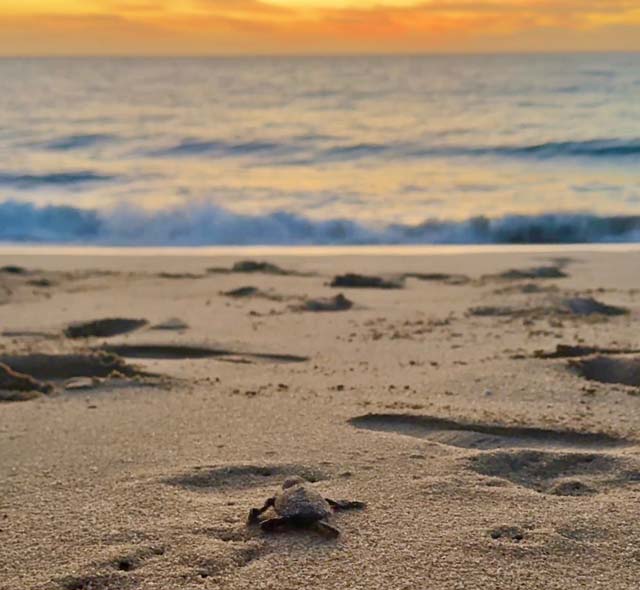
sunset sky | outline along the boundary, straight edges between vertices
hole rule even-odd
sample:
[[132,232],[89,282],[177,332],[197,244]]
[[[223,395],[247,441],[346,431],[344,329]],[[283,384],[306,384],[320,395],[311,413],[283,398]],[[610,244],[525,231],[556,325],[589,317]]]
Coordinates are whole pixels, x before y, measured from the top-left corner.
[[640,1],[636,0],[0,0],[0,55],[182,55],[392,53],[554,51],[640,51]]

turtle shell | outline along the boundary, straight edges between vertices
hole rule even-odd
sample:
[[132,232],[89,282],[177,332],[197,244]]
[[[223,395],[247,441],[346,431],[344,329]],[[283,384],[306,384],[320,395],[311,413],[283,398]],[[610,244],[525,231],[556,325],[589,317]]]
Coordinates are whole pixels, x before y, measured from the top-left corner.
[[299,484],[287,488],[277,494],[275,498],[274,508],[276,512],[280,517],[294,520],[301,522],[313,522],[327,518],[331,513],[331,508],[323,496],[313,489],[303,484]]

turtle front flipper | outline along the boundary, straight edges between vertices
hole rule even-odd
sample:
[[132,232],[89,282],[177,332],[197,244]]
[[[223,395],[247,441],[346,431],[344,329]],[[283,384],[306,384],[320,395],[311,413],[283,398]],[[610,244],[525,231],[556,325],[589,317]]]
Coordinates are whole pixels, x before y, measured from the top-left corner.
[[315,530],[324,536],[328,538],[337,538],[340,534],[340,530],[332,526],[326,522],[321,520],[316,522],[312,525]]
[[271,498],[267,499],[265,503],[262,508],[252,508],[249,513],[248,520],[248,524],[254,524],[258,523],[260,516],[266,511],[270,508],[274,506],[275,498],[271,497]]
[[326,502],[335,510],[342,510],[363,509],[366,507],[366,503],[358,501],[338,500],[333,500],[326,497]]

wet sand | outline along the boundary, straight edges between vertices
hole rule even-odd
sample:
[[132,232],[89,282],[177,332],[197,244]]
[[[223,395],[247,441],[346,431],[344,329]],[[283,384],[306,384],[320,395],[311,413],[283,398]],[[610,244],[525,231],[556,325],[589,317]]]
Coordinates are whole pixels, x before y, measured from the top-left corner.
[[[640,253],[580,251],[491,253],[420,256],[272,256],[250,259],[270,265],[238,265],[242,257],[156,257],[0,255],[0,274],[0,363],[4,364],[0,409],[0,586],[1,590],[258,589],[330,588],[448,589],[637,589],[640,575],[640,336]],[[343,532],[336,541],[303,529],[267,534],[245,523],[250,508],[260,506],[289,475],[300,475],[325,496],[365,501],[367,510],[335,513],[330,523]],[[332,286],[338,275],[377,277],[390,288]],[[45,385],[31,396],[11,389],[29,383],[17,373]]]

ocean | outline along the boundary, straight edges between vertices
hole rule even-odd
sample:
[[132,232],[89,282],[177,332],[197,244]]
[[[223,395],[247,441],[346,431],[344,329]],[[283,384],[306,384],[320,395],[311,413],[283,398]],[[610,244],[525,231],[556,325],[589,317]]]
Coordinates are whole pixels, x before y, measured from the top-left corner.
[[322,58],[2,59],[0,65],[0,242],[84,246],[188,246],[404,244],[518,244],[640,242],[640,54],[574,55],[361,57]]

